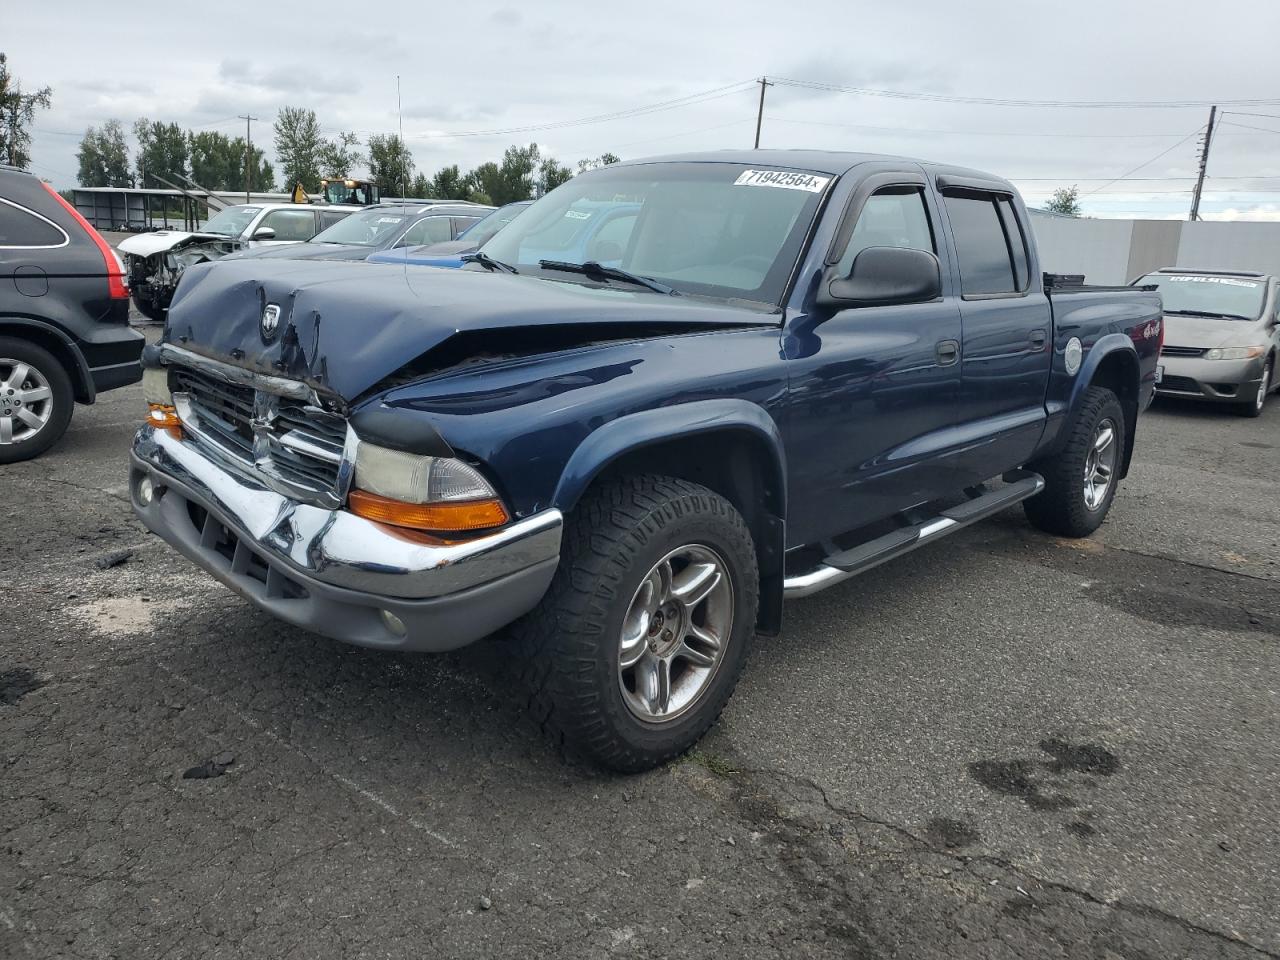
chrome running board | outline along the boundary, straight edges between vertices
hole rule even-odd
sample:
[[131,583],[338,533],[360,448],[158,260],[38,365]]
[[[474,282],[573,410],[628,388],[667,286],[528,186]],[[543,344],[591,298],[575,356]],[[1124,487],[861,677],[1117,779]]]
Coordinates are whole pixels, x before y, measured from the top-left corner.
[[944,510],[937,517],[897,529],[867,542],[828,557],[814,569],[784,580],[784,598],[792,599],[811,595],[968,526],[1039,493],[1044,487],[1044,480],[1040,475],[1026,471],[1015,471],[1005,475],[1006,485]]

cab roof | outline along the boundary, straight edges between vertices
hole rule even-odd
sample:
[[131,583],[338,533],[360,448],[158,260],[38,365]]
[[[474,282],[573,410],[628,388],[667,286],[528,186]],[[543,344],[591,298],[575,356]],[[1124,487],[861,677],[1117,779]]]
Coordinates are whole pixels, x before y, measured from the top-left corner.
[[862,152],[809,150],[801,149],[727,149],[718,151],[704,151],[651,157],[622,161],[617,165],[627,165],[662,162],[710,162],[747,164],[753,166],[792,168],[840,177],[860,164],[889,162],[921,167],[926,174],[996,182],[1014,189],[1006,179],[984,171],[902,156]]

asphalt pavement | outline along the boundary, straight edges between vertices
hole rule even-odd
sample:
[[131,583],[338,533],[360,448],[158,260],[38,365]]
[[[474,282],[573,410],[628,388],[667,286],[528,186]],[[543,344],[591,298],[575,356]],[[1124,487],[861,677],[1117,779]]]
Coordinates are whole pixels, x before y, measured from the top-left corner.
[[1135,464],[1102,531],[1087,541],[1061,541],[1032,531],[1017,509],[788,609],[784,634],[759,641],[725,717],[689,759],[637,777],[611,777],[583,767],[546,746],[522,710],[498,640],[448,656],[394,655],[350,648],[274,622],[195,569],[131,518],[125,487],[125,450],[144,406],[136,386],[77,409],[68,436],[44,458],[0,470],[0,957],[162,958],[564,957],[1249,958],[1280,954],[1280,400],[1258,421],[1207,408],[1159,404],[1141,421]]

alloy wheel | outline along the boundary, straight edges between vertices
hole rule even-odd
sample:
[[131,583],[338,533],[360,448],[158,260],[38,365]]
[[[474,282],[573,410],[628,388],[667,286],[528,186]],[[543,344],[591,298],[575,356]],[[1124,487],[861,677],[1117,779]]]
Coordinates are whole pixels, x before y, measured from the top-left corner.
[[671,551],[653,566],[636,591],[623,622],[619,645],[618,678],[624,701],[633,715],[647,723],[664,723],[685,714],[707,690],[720,664],[731,634],[734,599],[729,569],[723,559],[708,546],[692,544]]
[[1105,503],[1113,478],[1117,460],[1116,425],[1112,419],[1104,418],[1096,426],[1091,444],[1086,458],[1084,470],[1084,497],[1086,506],[1091,510],[1097,510]]
[[53,412],[53,394],[49,381],[37,368],[23,361],[0,357],[0,445],[11,445],[31,440],[48,424]]

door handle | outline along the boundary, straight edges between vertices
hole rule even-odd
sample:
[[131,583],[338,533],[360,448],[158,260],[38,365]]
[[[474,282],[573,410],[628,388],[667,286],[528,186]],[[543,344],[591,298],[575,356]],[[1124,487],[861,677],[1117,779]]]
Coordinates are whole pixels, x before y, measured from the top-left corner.
[[959,358],[959,344],[957,340],[945,340],[939,341],[936,348],[938,361],[939,365],[944,366],[955,364]]
[[1044,346],[1047,340],[1047,334],[1045,330],[1041,329],[1033,329],[1030,334],[1031,345],[1038,350]]

